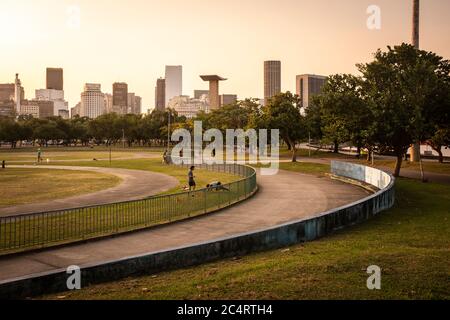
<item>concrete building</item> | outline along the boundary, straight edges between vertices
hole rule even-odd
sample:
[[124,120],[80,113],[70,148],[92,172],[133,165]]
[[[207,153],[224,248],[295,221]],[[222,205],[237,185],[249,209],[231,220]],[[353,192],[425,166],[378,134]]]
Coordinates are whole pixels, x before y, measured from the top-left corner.
[[61,68],[47,68],[46,73],[46,87],[47,89],[60,90],[64,90],[64,88],[63,83],[64,85],[63,76],[63,69]]
[[70,118],[70,114],[69,110],[59,110],[58,115],[60,117],[63,119],[68,119]]
[[209,83],[209,100],[210,110],[214,110],[220,108],[221,104],[220,105],[219,87],[219,83],[220,81],[224,81],[228,80],[217,75],[204,75],[200,76],[202,80],[210,82]]
[[105,114],[105,106],[104,95],[101,91],[101,84],[85,84],[84,91],[81,95],[80,116],[83,117],[88,117],[94,119],[104,114]]
[[13,100],[2,100],[4,101],[0,101],[0,116],[5,117],[13,117],[16,115],[15,108],[15,104]]
[[142,112],[142,97],[138,96],[135,96],[135,102],[134,109],[133,113],[137,115],[140,115]]
[[26,100],[22,101],[21,108],[19,115],[30,115],[35,118],[46,119],[54,116],[54,104],[52,101],[40,100],[35,99],[33,100]]
[[281,92],[281,61],[264,61],[264,96],[265,104],[268,104],[269,99]]
[[200,111],[208,112],[208,106],[206,100],[190,98],[189,96],[179,96],[171,99],[168,105],[168,108],[173,109],[177,112],[179,116],[184,116],[189,119],[195,118]]
[[311,102],[314,95],[320,94],[322,89],[326,82],[327,77],[318,75],[305,74],[303,75],[296,75],[296,94],[300,97],[302,104],[302,108],[308,108]]
[[155,109],[157,110],[164,111],[166,106],[166,83],[165,79],[161,78],[160,77],[157,81],[155,89]]
[[209,90],[194,90],[194,99],[199,99],[204,95],[210,96],[209,95]]
[[15,95],[15,84],[13,83],[9,84],[0,84],[0,101],[14,101]]
[[75,117],[76,116],[80,116],[81,108],[81,102],[79,102],[75,107],[71,108],[70,115],[71,113],[71,118]]
[[105,93],[104,95],[105,107],[105,112],[108,113],[112,113],[113,111],[113,98],[112,94]]
[[181,96],[182,94],[182,78],[183,74],[182,70],[182,66],[165,66],[165,101],[167,106],[170,100],[174,97]]
[[128,110],[128,85],[125,83],[114,83],[113,86],[113,111],[119,114],[126,114]]
[[231,94],[222,94],[224,95],[220,95],[220,105],[222,106],[229,105],[233,104],[237,102],[237,95]]
[[134,93],[128,93],[128,101],[127,114],[134,114],[138,115],[141,114],[141,110],[142,98]]
[[64,100],[64,91],[62,90],[50,89],[37,89],[39,90],[35,90],[35,96],[36,100],[45,101],[52,101],[54,104],[54,116],[58,116],[60,110],[64,112],[69,110],[68,103],[68,102]]

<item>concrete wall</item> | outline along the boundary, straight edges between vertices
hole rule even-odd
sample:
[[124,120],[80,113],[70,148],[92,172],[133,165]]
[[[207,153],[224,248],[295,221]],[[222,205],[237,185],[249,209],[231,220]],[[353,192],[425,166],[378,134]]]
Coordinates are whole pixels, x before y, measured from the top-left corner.
[[[343,207],[331,210],[305,220],[301,220],[252,233],[244,234],[187,247],[178,248],[167,251],[126,258],[118,261],[106,262],[91,266],[85,266],[82,271],[82,286],[87,286],[91,284],[115,280],[135,275],[150,274],[177,268],[192,266],[220,259],[288,246],[317,239],[342,228],[366,221],[382,211],[392,207],[395,198],[394,189],[394,179],[389,175],[378,170],[348,163],[332,162],[332,173],[355,179],[358,178],[367,183],[382,187],[380,191],[366,198]],[[61,291],[65,290],[67,275],[64,270],[47,273],[0,283],[0,299],[22,298],[34,295]]]

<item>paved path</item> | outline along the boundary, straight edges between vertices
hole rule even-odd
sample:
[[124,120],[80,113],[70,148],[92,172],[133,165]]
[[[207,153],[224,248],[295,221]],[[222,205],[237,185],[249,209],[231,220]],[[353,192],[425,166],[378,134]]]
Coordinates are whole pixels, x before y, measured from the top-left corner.
[[23,166],[8,166],[12,168],[54,169],[85,171],[89,171],[115,175],[123,180],[120,184],[112,188],[93,193],[39,203],[29,204],[0,208],[0,216],[17,215],[34,212],[59,210],[77,207],[86,206],[141,199],[147,197],[169,190],[179,185],[179,181],[171,176],[153,172],[123,169],[113,168],[58,166],[31,166],[25,165]]
[[261,190],[252,198],[240,204],[213,214],[190,220],[113,238],[59,248],[49,249],[42,252],[25,254],[20,256],[0,258],[0,281],[47,271],[64,269],[71,265],[82,266],[155,252],[253,231],[308,217],[352,202],[368,195],[366,190],[324,177],[320,177],[285,171],[281,171],[275,176],[258,176],[258,183]]

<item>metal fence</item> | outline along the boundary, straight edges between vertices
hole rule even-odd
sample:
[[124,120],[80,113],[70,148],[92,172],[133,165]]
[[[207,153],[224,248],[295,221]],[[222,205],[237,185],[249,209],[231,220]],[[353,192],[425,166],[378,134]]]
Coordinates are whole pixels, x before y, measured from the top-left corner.
[[146,199],[70,209],[21,215],[16,216],[0,217],[0,255],[47,247],[133,231],[209,213],[232,205],[248,198],[257,190],[256,172],[253,168],[236,164],[226,165],[196,165],[196,168],[232,174],[242,177],[240,180],[224,185],[226,190],[205,189],[168,195],[154,196]]

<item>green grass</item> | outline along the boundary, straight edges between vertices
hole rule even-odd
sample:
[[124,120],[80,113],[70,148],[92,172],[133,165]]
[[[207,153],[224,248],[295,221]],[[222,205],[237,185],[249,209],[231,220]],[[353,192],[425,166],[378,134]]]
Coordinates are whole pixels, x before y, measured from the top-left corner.
[[73,196],[95,192],[113,187],[120,183],[121,179],[113,175],[84,171],[58,170],[34,169],[10,168],[6,169],[0,169],[0,185],[2,192],[0,199],[0,207],[11,206],[32,203],[43,202],[49,200],[60,199]]
[[[245,257],[225,260],[196,267],[163,273],[157,275],[126,279],[121,281],[89,287],[79,291],[47,296],[42,298],[51,299],[63,296],[67,299],[450,299],[450,186],[435,184],[422,184],[413,180],[401,179],[397,181],[397,201],[394,208],[363,224],[343,230],[321,240],[280,250],[250,255]],[[382,267],[382,291],[371,291],[366,288],[366,268],[372,264]]]

